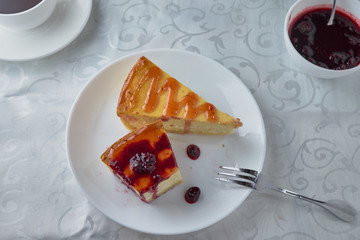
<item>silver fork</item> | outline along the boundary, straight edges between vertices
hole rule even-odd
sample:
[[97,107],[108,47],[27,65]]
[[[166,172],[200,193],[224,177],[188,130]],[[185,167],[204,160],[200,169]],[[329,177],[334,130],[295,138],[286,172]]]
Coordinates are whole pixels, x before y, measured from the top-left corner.
[[258,172],[259,171],[249,169],[232,167],[220,166],[220,169],[227,170],[227,172],[217,172],[217,175],[224,177],[216,177],[216,179],[222,181],[231,183],[235,183],[255,190],[261,191],[267,189],[273,190],[277,192],[315,204],[327,210],[334,215],[340,219],[346,222],[353,222],[357,214],[356,210],[346,202],[341,200],[336,200],[322,201],[307,197],[299,194],[295,192],[291,191],[278,187],[273,186],[272,184],[266,181],[265,177]]

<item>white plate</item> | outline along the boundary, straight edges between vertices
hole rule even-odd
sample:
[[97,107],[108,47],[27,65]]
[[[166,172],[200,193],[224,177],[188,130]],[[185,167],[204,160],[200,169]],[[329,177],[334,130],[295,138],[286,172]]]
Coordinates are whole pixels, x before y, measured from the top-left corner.
[[[261,170],[265,154],[265,133],[263,121],[258,105],[245,85],[230,71],[218,63],[200,55],[184,51],[163,49],[141,52],[121,58],[98,73],[84,88],[74,103],[67,125],[67,152],[72,171],[88,199],[101,211],[110,218],[119,223],[134,230],[156,234],[177,234],[195,231],[211,225],[224,218],[238,207],[248,195],[250,190],[236,187],[214,180],[218,165],[236,165]],[[124,81],[131,68],[141,56],[145,56],[158,65],[163,69],[223,111],[240,118],[245,125],[231,135],[223,136],[209,136],[168,134],[184,181],[179,185],[149,204],[144,203],[121,183],[100,160],[100,156],[110,145],[128,132],[116,115],[116,108],[118,97]],[[194,204],[188,204],[184,199],[184,193],[190,186],[199,186],[202,192],[199,200]],[[187,145],[192,143],[198,145],[202,151],[199,159],[195,161],[188,158],[185,152]]]
[[0,28],[0,59],[12,61],[22,61],[31,60],[50,55],[62,49],[74,40],[80,33],[85,26],[91,13],[92,4],[92,0],[59,0],[53,13],[47,21],[38,27],[29,30],[17,31],[8,30]]

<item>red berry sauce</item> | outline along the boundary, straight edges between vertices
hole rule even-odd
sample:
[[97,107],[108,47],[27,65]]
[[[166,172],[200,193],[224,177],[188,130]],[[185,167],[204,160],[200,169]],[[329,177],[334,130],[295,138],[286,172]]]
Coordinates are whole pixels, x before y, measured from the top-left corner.
[[[167,178],[170,170],[178,166],[172,152],[167,158],[162,160],[160,164],[157,157],[160,152],[169,148],[170,144],[168,137],[164,134],[159,136],[158,140],[153,147],[148,140],[144,140],[130,143],[126,146],[120,154],[113,154],[109,164],[116,174],[120,175],[124,179],[124,183],[128,185],[134,185],[142,178],[148,178],[150,181],[146,183],[150,187],[156,187],[159,182]],[[126,175],[127,168],[131,168],[132,172],[130,175]],[[142,192],[150,189],[145,186]]]
[[189,188],[186,192],[184,198],[185,196],[185,201],[189,203],[189,204],[193,204],[193,203],[197,202],[200,196],[201,192],[199,187],[193,187]]
[[327,26],[331,10],[326,8],[317,8],[306,12],[295,19],[291,24],[289,30],[290,39],[296,50],[307,60],[321,67],[329,69],[340,70],[352,68],[360,64],[360,29],[359,22],[342,12],[336,11],[333,25]]
[[187,148],[187,154],[189,158],[193,160],[197,160],[199,158],[200,154],[200,149],[197,145],[193,144],[190,144]]

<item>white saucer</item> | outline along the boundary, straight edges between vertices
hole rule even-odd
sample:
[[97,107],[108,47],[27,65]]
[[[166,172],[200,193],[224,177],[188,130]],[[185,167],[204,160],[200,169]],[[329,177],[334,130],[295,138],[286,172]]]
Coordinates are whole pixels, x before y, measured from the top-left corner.
[[[251,190],[230,185],[214,180],[219,165],[238,166],[255,169],[260,171],[263,165],[265,155],[266,139],[263,119],[257,103],[250,92],[237,76],[220,64],[203,56],[185,51],[163,49],[145,51],[126,56],[116,61],[102,70],[88,82],[75,101],[68,121],[66,142],[68,158],[73,173],[84,193],[93,204],[107,216],[117,222],[134,230],[155,234],[177,234],[195,231],[209,226],[219,221],[231,213],[243,202]],[[120,91],[127,75],[140,56],[145,56],[158,65],[171,75],[189,87],[222,110],[232,115],[240,118],[245,125],[231,135],[223,136],[210,136],[190,134],[168,134],[183,178],[182,183],[149,204],[143,202],[111,173],[107,167],[100,159],[100,155],[114,142],[129,132],[123,125],[116,115],[116,107]],[[184,193],[190,186],[198,186],[201,190],[200,200],[194,204],[188,204],[184,199]],[[196,161],[190,160],[186,154],[186,146],[192,143],[198,145],[201,150],[201,155]]]
[[89,18],[92,7],[92,0],[58,0],[58,3],[51,17],[42,25],[33,29],[22,31],[13,31],[0,28],[0,59],[12,61],[23,61],[36,59],[50,55],[62,49],[74,40],[80,33],[85,26]]

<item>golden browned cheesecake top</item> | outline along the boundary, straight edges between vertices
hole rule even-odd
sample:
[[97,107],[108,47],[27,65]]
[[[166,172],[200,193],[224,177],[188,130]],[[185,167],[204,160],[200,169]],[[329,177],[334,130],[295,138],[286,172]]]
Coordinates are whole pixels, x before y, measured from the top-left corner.
[[181,118],[187,120],[195,120],[213,122],[218,122],[230,124],[235,128],[242,126],[240,119],[231,117],[231,116],[220,111],[212,104],[208,102],[161,69],[147,58],[143,56],[136,63],[131,70],[126,79],[122,88],[119,99],[117,109],[117,115],[120,116],[123,114],[136,114],[134,115],[144,114],[150,117],[165,119],[172,118]]
[[[143,55],[137,62],[131,70],[126,79],[120,94],[117,110],[118,115],[129,113],[136,114],[143,112],[156,117],[160,116],[166,118],[183,118],[189,120],[201,118],[206,121],[215,122],[219,120],[219,112],[215,106],[209,103],[185,86],[169,75],[145,57]],[[233,118],[227,115],[233,122],[235,128],[242,125],[239,119]]]

